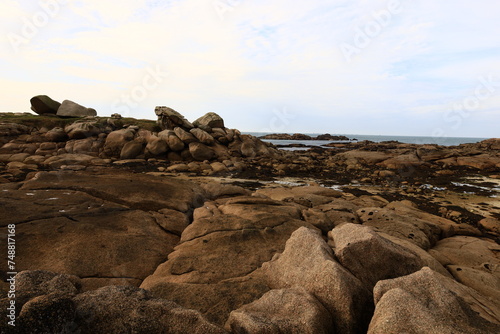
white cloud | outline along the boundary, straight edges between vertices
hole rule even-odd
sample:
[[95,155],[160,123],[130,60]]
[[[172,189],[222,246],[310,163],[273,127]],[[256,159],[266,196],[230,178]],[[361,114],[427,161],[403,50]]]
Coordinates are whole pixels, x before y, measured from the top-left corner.
[[[374,14],[389,10],[391,0],[328,1],[324,0],[291,3],[287,1],[180,0],[172,1],[142,0],[125,0],[118,3],[94,0],[69,0],[47,24],[39,28],[37,34],[15,54],[6,38],[1,41],[4,51],[0,56],[0,68],[3,74],[2,89],[11,98],[3,104],[2,109],[24,110],[32,94],[53,94],[57,99],[71,98],[95,108],[102,114],[110,114],[115,102],[141,85],[150,68],[158,67],[169,72],[168,77],[128,112],[141,118],[154,118],[153,109],[156,104],[171,105],[192,119],[209,110],[219,112],[249,130],[267,127],[268,120],[242,113],[271,113],[274,108],[286,105],[296,109],[299,118],[306,115],[310,118],[329,119],[376,117],[380,119],[391,118],[392,123],[402,120],[400,132],[417,134],[434,125],[425,123],[425,116],[431,123],[437,113],[444,113],[448,105],[473,89],[479,77],[497,73],[500,51],[494,44],[498,34],[496,15],[500,5],[490,3],[481,5],[463,0],[447,2],[400,0],[401,11],[391,16],[387,25],[383,27],[347,62],[339,47],[343,43],[355,44],[356,34],[375,22]],[[24,16],[29,19],[41,9],[38,2],[5,0],[0,5],[0,19],[5,37],[8,32],[21,33]],[[499,103],[496,95],[479,106],[478,114],[490,113]],[[325,122],[319,122],[316,130],[312,124],[302,130],[298,123],[292,131],[327,132]],[[489,121],[485,126],[471,125],[470,132],[494,131]],[[218,12],[214,4],[225,4],[224,12]],[[391,133],[392,129],[379,124],[381,132]],[[420,121],[413,124],[405,122],[413,117]],[[493,114],[493,119],[500,122],[500,116]]]

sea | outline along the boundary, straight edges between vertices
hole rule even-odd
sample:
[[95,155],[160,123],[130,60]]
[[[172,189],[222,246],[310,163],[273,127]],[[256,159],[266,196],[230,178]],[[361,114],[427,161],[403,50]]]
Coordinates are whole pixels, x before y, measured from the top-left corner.
[[[373,142],[396,141],[401,143],[416,144],[436,144],[444,146],[454,146],[462,144],[479,142],[488,138],[455,137],[449,137],[401,136],[377,135],[340,134],[331,134],[334,135],[345,136],[350,139],[351,142],[362,141],[368,140]],[[310,140],[274,140],[264,139],[263,141],[269,142],[275,145],[282,145],[301,144],[309,146],[320,146],[332,143],[345,143],[348,141],[332,141]],[[245,134],[249,134],[258,137],[266,135],[271,133],[257,132],[242,132]],[[304,133],[308,136],[315,137],[321,134],[320,133]],[[302,149],[309,149],[307,148],[296,148],[289,148],[293,150]]]

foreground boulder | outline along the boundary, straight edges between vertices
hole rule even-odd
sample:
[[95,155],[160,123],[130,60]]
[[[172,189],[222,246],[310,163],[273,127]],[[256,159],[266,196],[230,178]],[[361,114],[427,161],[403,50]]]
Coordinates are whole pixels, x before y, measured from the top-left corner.
[[47,114],[53,114],[53,115],[57,114],[58,110],[61,105],[61,103],[56,101],[45,95],[34,96],[30,101],[31,105],[31,110],[40,115]]
[[58,109],[56,115],[62,117],[77,117],[96,116],[97,114],[96,110],[91,108],[87,108],[72,101],[68,100],[64,100],[61,105]]
[[379,282],[374,289],[374,295],[376,306],[375,313],[370,324],[368,334],[391,334],[408,333],[410,328],[412,333],[418,333],[469,334],[474,333],[483,334],[500,333],[500,320],[498,310],[485,298],[468,288],[425,267],[416,273],[404,277]]
[[331,235],[335,244],[335,253],[341,264],[363,282],[371,291],[379,280],[394,278],[407,275],[419,270],[423,265],[421,259],[411,251],[384,238],[375,233],[370,227],[353,224],[346,224],[332,230]]
[[316,231],[303,227],[294,232],[286,244],[284,252],[273,257],[272,261],[266,263],[261,267],[270,287],[275,289],[290,288],[303,288],[320,301],[328,311],[333,320],[336,332],[341,333],[360,333],[366,330],[372,308],[371,294],[356,277],[334,260],[331,249]]
[[239,309],[231,312],[230,316],[226,325],[226,329],[230,330],[234,333],[279,333],[302,334],[323,334],[332,333],[334,328],[332,320],[329,313],[321,303],[313,296],[303,289],[283,289],[281,290],[272,290],[267,293],[258,300]]

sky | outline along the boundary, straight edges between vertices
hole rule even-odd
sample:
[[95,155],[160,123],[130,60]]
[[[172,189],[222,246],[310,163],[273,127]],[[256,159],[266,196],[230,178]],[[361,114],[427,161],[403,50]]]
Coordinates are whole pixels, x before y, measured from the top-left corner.
[[284,132],[451,137],[500,137],[500,2],[488,0],[477,1],[463,0],[307,0],[123,0],[116,2],[100,0],[1,0],[0,5],[0,61],[1,111],[30,111],[30,97],[43,94],[61,102],[68,99],[97,110],[99,117],[118,113],[125,117],[155,119],[154,106],[170,106],[192,121],[208,112],[215,112],[224,118],[226,127],[255,132]]

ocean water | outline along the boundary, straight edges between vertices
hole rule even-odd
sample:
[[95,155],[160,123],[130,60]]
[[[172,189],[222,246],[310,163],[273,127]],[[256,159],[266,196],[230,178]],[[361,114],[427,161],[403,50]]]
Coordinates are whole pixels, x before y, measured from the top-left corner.
[[[415,144],[436,144],[446,146],[454,146],[462,144],[479,142],[488,138],[453,137],[440,137],[408,136],[398,136],[376,135],[366,135],[344,134],[331,134],[334,135],[342,135],[347,137],[352,140],[362,141],[367,140],[375,142],[392,141],[397,141],[402,143]],[[337,142],[335,141],[298,140],[263,140],[278,145],[303,144],[310,146],[319,146],[334,142]],[[258,137],[269,134],[270,133],[252,132],[244,132],[245,134],[249,134]],[[314,137],[321,134],[317,133],[305,133],[310,136]],[[341,143],[346,141],[337,141]]]

